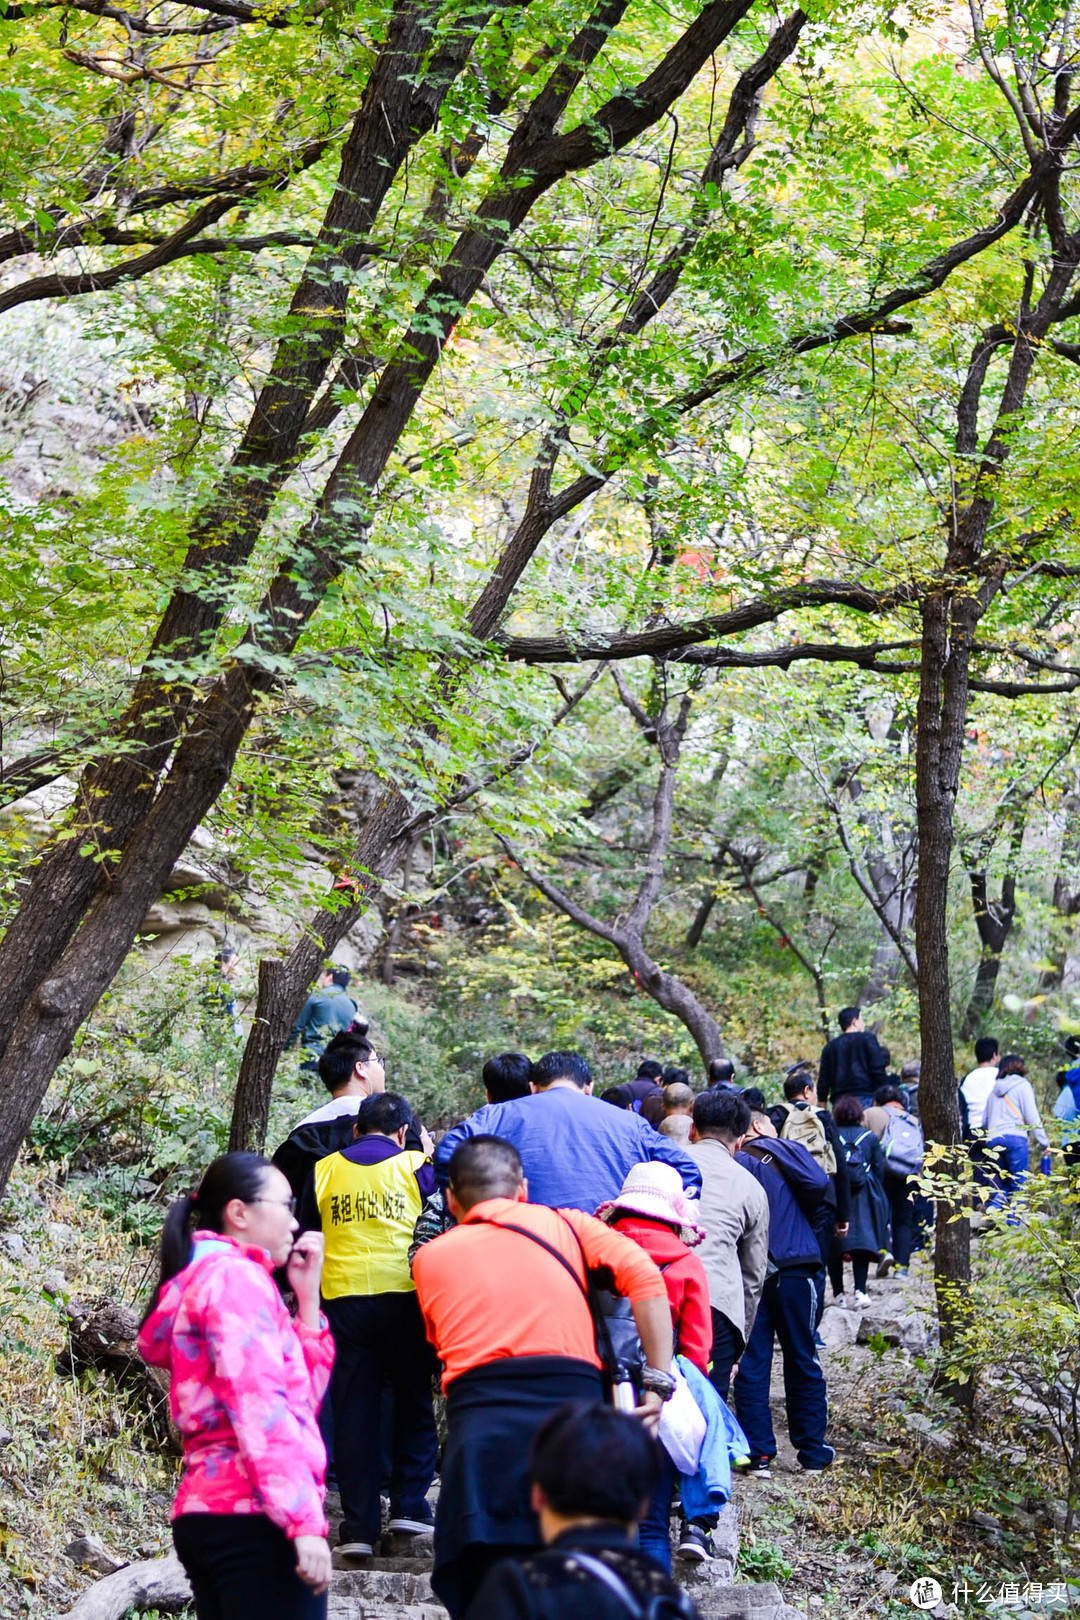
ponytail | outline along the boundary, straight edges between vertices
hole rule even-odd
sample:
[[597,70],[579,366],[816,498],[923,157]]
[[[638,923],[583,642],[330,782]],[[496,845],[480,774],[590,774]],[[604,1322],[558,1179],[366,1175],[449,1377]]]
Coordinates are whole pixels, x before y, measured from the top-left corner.
[[225,1208],[234,1198],[246,1203],[253,1202],[261,1195],[265,1172],[270,1166],[266,1158],[251,1152],[232,1152],[219,1157],[208,1167],[197,1190],[192,1194],[180,1195],[169,1207],[160,1239],[160,1274],[143,1321],[153,1312],[166,1283],[191,1263],[194,1229],[222,1232]]

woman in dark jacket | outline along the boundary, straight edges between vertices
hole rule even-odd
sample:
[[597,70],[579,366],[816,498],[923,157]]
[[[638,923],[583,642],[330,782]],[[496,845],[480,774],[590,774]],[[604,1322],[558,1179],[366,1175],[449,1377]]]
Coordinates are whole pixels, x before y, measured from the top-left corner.
[[884,1152],[876,1134],[866,1125],[862,1106],[853,1094],[843,1096],[835,1103],[834,1117],[844,1149],[850,1187],[849,1229],[846,1236],[834,1238],[828,1267],[835,1300],[842,1306],[847,1305],[844,1290],[844,1258],[851,1256],[855,1304],[860,1307],[870,1304],[867,1285],[870,1264],[877,1260],[885,1245],[886,1229],[883,1222],[884,1196],[882,1178],[885,1166]]

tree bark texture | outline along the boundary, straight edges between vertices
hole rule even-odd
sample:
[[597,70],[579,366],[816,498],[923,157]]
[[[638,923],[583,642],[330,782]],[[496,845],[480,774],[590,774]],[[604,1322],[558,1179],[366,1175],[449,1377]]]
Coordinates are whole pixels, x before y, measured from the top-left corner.
[[[266,1063],[264,1053],[274,1050],[274,1039],[292,1005],[284,962],[274,958],[264,958],[259,962],[257,1006],[251,1030],[245,1049],[234,1097],[229,1140],[229,1151],[249,1151],[263,1153],[265,1148],[274,1069]],[[296,1020],[294,1013],[288,1027]]]

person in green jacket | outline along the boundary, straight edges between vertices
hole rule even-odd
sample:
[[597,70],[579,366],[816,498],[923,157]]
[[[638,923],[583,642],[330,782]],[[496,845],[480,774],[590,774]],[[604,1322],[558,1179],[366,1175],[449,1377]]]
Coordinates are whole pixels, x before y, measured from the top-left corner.
[[340,1032],[349,1029],[358,1016],[357,1005],[347,993],[350,977],[348,969],[331,964],[322,974],[316,987],[308,997],[290,1034],[287,1049],[300,1042],[303,1058],[301,1068],[317,1072],[318,1060],[330,1039]]

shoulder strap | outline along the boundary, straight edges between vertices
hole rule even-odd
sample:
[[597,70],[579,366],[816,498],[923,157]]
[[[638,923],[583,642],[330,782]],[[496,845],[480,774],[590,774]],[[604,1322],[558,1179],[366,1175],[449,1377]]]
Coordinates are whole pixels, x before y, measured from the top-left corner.
[[615,1357],[607,1321],[596,1297],[595,1285],[580,1237],[574,1227],[558,1211],[554,1211],[575,1239],[581,1259],[583,1271],[583,1277],[558,1249],[537,1234],[514,1223],[497,1221],[478,1216],[472,1224],[488,1224],[505,1231],[512,1231],[530,1240],[550,1254],[573,1278],[583,1296],[591,1318],[597,1355],[607,1376],[612,1376],[615,1365]]
[[559,1250],[536,1233],[509,1222],[500,1222],[484,1217],[478,1217],[467,1224],[488,1224],[505,1231],[512,1231],[528,1239],[543,1249],[555,1259],[572,1277],[591,1308],[591,1297],[586,1283],[573,1266]]
[[623,1579],[603,1561],[589,1554],[576,1549],[566,1555],[569,1560],[576,1563],[604,1585],[625,1607],[634,1620],[644,1620],[644,1609]]

